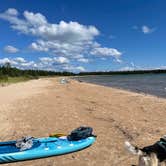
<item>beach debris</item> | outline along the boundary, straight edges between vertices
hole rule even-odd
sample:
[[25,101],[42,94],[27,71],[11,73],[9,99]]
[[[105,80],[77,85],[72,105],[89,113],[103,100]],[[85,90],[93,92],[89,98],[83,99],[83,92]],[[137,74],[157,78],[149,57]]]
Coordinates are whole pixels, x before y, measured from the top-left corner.
[[0,86],[3,87],[7,86],[9,84],[7,83],[1,83]]
[[61,84],[65,84],[69,83],[69,80],[65,79],[67,78],[62,78],[60,81]]
[[82,82],[84,82],[82,80],[78,79],[77,81],[81,83]]

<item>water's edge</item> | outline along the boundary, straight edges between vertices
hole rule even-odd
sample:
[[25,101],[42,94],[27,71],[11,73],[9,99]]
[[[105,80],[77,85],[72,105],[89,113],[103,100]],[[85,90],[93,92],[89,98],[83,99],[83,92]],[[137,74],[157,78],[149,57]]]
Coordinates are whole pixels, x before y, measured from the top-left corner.
[[166,98],[166,74],[134,74],[130,75],[115,75],[89,76],[74,77],[73,79],[77,80],[81,82],[84,82],[96,84],[104,86],[112,87],[116,88],[121,89],[132,91],[137,93],[141,93],[153,95],[159,97]]

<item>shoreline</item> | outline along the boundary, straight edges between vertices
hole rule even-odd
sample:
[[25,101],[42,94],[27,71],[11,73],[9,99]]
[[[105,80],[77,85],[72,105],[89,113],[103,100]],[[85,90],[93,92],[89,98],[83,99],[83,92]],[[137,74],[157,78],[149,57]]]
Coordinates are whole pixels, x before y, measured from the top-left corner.
[[166,100],[166,98],[160,96],[154,95],[147,93],[145,93],[141,91],[136,91],[138,92],[134,91],[130,90],[131,89],[126,89],[122,88],[109,86],[105,85],[103,85],[96,83],[87,82],[81,81],[81,83],[88,84],[93,84],[94,85],[103,87],[112,89],[124,92],[125,93],[129,93],[133,94],[137,95],[135,94],[142,95],[144,96],[142,97],[154,97],[154,98]]
[[[107,87],[109,87],[122,90],[133,92],[146,95],[150,95],[166,99],[166,90],[165,83],[166,75],[165,73],[162,77],[160,73],[157,77],[154,77],[154,74],[150,75],[151,74],[147,74],[146,77],[144,77],[140,76],[140,78],[136,75],[129,76],[119,75],[114,75],[110,76],[106,75],[102,76],[91,76],[93,77],[87,76],[78,77],[72,78],[79,81],[80,82],[92,83],[93,84],[102,86]],[[146,84],[150,81],[152,83],[148,84]],[[155,78],[155,80],[152,79]],[[154,81],[151,81],[152,80]]]
[[0,97],[7,102],[0,100],[1,107],[0,108],[1,118],[0,135],[1,141],[17,139],[23,136],[30,135],[37,137],[47,136],[51,133],[68,133],[75,128],[83,125],[87,125],[94,128],[94,133],[98,135],[97,140],[93,146],[85,150],[79,152],[57,157],[43,159],[31,161],[27,161],[13,164],[19,166],[36,166],[45,165],[56,166],[57,164],[64,166],[71,166],[75,165],[80,166],[86,165],[91,166],[98,166],[102,165],[109,166],[117,166],[117,164],[127,166],[136,163],[137,159],[138,158],[127,153],[124,148],[124,141],[128,140],[140,146],[148,145],[158,140],[161,136],[165,134],[166,128],[163,124],[165,123],[166,103],[165,99],[148,95],[140,94],[103,86],[71,80],[70,83],[64,84],[59,84],[60,77],[58,78],[51,78],[28,81],[28,82],[14,84],[9,86],[0,88]]

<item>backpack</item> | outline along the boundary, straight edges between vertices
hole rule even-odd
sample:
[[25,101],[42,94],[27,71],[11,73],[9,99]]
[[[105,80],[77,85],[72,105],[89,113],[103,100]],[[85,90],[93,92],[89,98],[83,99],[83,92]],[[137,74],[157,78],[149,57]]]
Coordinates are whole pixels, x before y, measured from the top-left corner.
[[93,130],[91,127],[86,127],[82,126],[78,128],[77,128],[70,133],[67,137],[68,140],[71,141],[77,141],[83,139],[85,139],[92,136],[95,137],[96,137],[96,136],[92,134]]

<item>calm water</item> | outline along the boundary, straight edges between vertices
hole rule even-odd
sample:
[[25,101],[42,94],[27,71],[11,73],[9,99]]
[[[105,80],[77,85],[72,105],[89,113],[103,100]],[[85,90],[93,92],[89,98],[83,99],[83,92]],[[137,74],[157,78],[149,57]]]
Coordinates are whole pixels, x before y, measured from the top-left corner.
[[114,87],[118,88],[132,91],[136,92],[141,93],[141,92],[153,95],[157,95],[155,96],[166,98],[166,74],[138,74],[134,75],[122,75],[104,76],[86,76],[75,78],[78,79],[81,81],[97,84],[105,86]]

